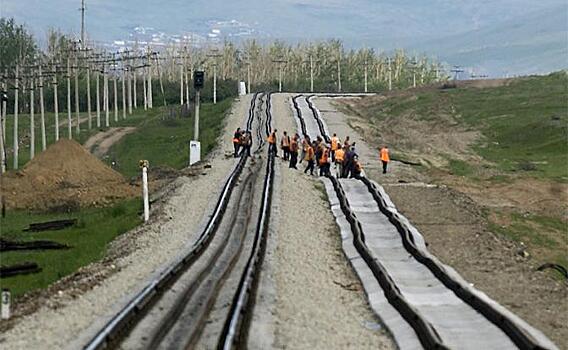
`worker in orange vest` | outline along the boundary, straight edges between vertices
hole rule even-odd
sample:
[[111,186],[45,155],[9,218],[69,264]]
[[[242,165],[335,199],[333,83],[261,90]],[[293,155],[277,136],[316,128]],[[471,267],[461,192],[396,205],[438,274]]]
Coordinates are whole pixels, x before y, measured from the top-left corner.
[[331,157],[332,163],[335,159],[335,153],[340,146],[341,146],[340,141],[336,134],[334,133],[332,138],[331,139]]
[[284,131],[283,134],[283,136],[281,140],[281,148],[283,151],[283,160],[285,161],[289,160],[290,152],[290,137],[288,136],[286,131]]
[[323,145],[322,154],[319,160],[320,176],[329,176],[330,174],[330,169],[329,156],[330,150],[328,147],[324,146]]
[[299,163],[301,163],[303,159],[304,160],[308,145],[310,145],[310,139],[308,135],[304,134],[304,137],[302,141],[301,153]]
[[313,175],[315,160],[315,156],[314,147],[316,147],[316,142],[314,141],[311,145],[309,144],[308,143],[307,148],[305,154],[305,159],[308,163],[306,169],[305,167],[304,173],[307,173],[308,169],[310,171],[310,175]]
[[275,130],[271,132],[267,139],[267,141],[269,145],[269,153],[273,153],[277,158],[277,147],[276,145],[277,139],[276,135],[277,131],[275,128]]
[[390,163],[389,151],[388,146],[384,145],[380,150],[380,159],[382,163],[383,169],[383,174],[386,174],[387,172],[387,168],[389,161]]
[[290,159],[289,168],[292,168],[297,169],[296,165],[297,165],[298,156],[298,152],[299,146],[298,147],[299,135],[297,134],[291,139],[290,144]]
[[238,127],[234,134],[234,136],[232,140],[234,148],[234,156],[235,158],[238,157],[240,147],[240,143],[242,135],[241,129],[239,128]]
[[340,177],[343,172],[343,163],[345,159],[345,152],[339,143],[338,148],[335,152],[335,157],[334,161],[336,165],[337,169],[337,173],[341,175],[338,176]]
[[351,145],[350,138],[351,137],[347,136],[344,141],[344,146],[343,144],[344,149],[348,150]]

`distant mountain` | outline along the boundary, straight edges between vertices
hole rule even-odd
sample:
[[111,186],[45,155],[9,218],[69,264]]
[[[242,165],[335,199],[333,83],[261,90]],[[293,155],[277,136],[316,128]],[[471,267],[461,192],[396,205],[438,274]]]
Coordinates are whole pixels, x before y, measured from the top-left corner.
[[[566,0],[365,0],[169,0],[154,1],[142,0],[87,0],[87,29],[90,38],[100,42],[109,42],[131,38],[137,27],[153,28],[157,35],[164,33],[171,35],[193,33],[200,37],[236,40],[253,37],[264,40],[277,38],[293,42],[334,38],[342,39],[347,47],[366,46],[381,50],[403,47],[440,56],[449,62],[472,66],[478,65],[494,75],[502,75],[507,64],[508,74],[523,74],[538,62],[538,71],[547,71],[560,68],[557,56],[566,51],[566,41],[559,40],[568,32],[565,18],[568,8]],[[25,22],[40,40],[45,40],[45,30],[49,27],[59,28],[66,32],[78,33],[80,29],[80,0],[0,0],[0,9],[3,16],[13,17],[20,22]],[[553,14],[554,20],[550,21],[544,13]],[[233,20],[238,26],[226,25]]]
[[419,50],[436,55],[450,64],[456,64],[466,67],[476,74],[490,74],[498,76],[515,75],[540,74],[568,68],[568,14],[566,6],[559,6],[518,18],[508,20],[493,26],[460,34],[456,34],[425,42],[416,42],[412,47]]

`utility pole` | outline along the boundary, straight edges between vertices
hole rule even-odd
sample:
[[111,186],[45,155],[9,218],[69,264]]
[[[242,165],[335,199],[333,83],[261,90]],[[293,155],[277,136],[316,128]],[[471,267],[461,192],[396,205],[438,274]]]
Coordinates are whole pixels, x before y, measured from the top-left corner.
[[136,68],[134,68],[133,71],[133,101],[134,109],[137,109],[137,78]]
[[127,67],[127,81],[128,109],[128,114],[132,114],[133,107],[132,94],[132,69],[130,65],[129,67]]
[[96,123],[98,129],[101,125],[100,120],[100,72],[97,68],[95,76],[96,78]]
[[416,88],[416,69],[417,63],[415,60],[411,62],[412,66],[413,78],[413,88]]
[[368,62],[369,61],[365,60],[364,65],[364,92],[367,93],[368,91]]
[[42,147],[42,151],[45,151],[46,147],[47,147],[46,140],[45,115],[44,101],[43,80],[43,76],[41,63],[40,62],[39,69],[39,79],[40,105],[41,125]]
[[79,73],[78,56],[78,52],[76,48],[73,52],[74,52],[75,58],[75,70],[74,68],[75,74],[74,80],[75,82],[75,110],[77,123],[76,126],[76,134],[79,135],[80,133],[80,114],[79,93]]
[[118,122],[118,93],[117,82],[117,78],[116,74],[113,74],[113,79],[114,97],[114,116],[115,122]]
[[85,0],[82,0],[82,6],[80,10],[81,12],[81,47],[84,48],[85,48]]
[[57,66],[53,65],[54,76],[53,77],[53,90],[54,88],[53,94],[54,102],[55,124],[55,141],[57,142],[59,139],[59,117],[58,96],[58,91],[57,70]]
[[6,147],[5,143],[6,139],[6,103],[8,100],[8,94],[6,90],[9,85],[5,82],[8,77],[7,72],[4,72],[4,76],[2,79],[2,90],[0,94],[0,99],[3,101],[0,105],[3,108],[0,112],[0,169],[0,192],[0,196],[4,197],[4,189],[1,183],[2,179],[1,177],[6,171]]
[[[87,92],[87,103],[88,123],[88,129],[90,130],[92,127],[92,117],[91,98],[91,94],[90,77],[91,69],[90,64],[87,60],[86,78]],[[85,58],[87,58],[87,56],[85,53]]]
[[122,94],[122,109],[123,119],[126,119],[126,110],[127,106],[126,99],[126,90],[125,73],[125,69],[123,65],[122,70]]
[[14,113],[14,119],[13,142],[13,149],[14,155],[13,162],[13,169],[16,170],[18,169],[18,155],[19,151],[18,128],[18,112],[19,108],[18,104],[19,90],[19,65],[16,65],[15,76],[15,90]]
[[341,78],[341,51],[339,51],[338,55],[337,64],[337,68],[338,86],[338,92],[340,92],[342,91]]
[[310,92],[314,92],[314,77],[313,56],[310,52],[310,88]]
[[185,61],[185,57],[181,60],[180,67],[180,105],[184,106],[184,79]]
[[71,74],[70,63],[70,59],[71,58],[67,57],[67,98],[68,130],[68,138],[72,140],[72,116],[71,97]]
[[147,91],[148,93],[146,81],[147,81],[147,74],[146,67],[143,67],[142,73],[143,79],[142,78],[143,84],[143,94],[144,110],[147,110],[148,108],[149,101],[147,95],[148,97]]
[[213,52],[207,55],[207,56],[213,59],[213,103],[216,104],[217,102],[217,58],[222,56],[218,53],[218,49],[212,49],[211,52]]
[[30,75],[30,160],[34,158],[35,154],[35,132],[34,111],[35,104],[34,87],[34,83],[33,68]]
[[7,94],[7,81],[6,83],[7,75],[7,71],[5,71],[2,81],[2,90],[0,96],[1,101],[0,122],[0,175],[6,172],[6,145],[5,147],[6,133],[5,122],[6,118]]
[[271,61],[274,63],[278,63],[279,67],[279,92],[282,92],[282,65],[285,63],[287,63],[287,61],[282,59],[277,59],[279,60],[275,60]]
[[152,78],[152,62],[151,57],[152,53],[150,47],[148,47],[147,61],[148,67],[148,73],[147,92],[147,96],[148,108],[152,109],[153,107],[153,99]]
[[109,113],[109,98],[108,79],[108,75],[106,71],[106,66],[103,62],[103,99],[104,103],[103,108],[105,112],[105,127],[109,127],[110,126]]
[[392,58],[388,57],[388,75],[389,91],[393,90],[392,89],[392,70],[391,59]]

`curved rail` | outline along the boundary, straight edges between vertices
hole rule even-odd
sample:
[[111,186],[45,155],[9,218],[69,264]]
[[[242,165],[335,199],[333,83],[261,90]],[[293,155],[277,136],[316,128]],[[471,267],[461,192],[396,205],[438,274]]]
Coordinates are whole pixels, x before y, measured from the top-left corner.
[[[254,302],[253,296],[258,283],[258,277],[265,254],[270,216],[270,209],[272,198],[272,192],[274,177],[274,163],[275,155],[269,151],[267,164],[260,212],[255,234],[252,251],[240,280],[239,287],[232,302],[230,312],[223,329],[221,340],[218,345],[218,349],[230,350],[243,333],[242,329],[246,323],[246,316],[245,311],[250,310]],[[267,135],[270,134],[272,121],[271,108],[271,92],[267,96],[266,122],[265,127]]]
[[[204,229],[188,253],[184,256],[169,266],[156,278],[149,283],[138,293],[85,345],[83,349],[90,350],[105,348],[110,343],[117,340],[120,334],[127,330],[131,324],[147,310],[152,303],[156,301],[166,287],[170,285],[199,258],[212,239],[221,221],[221,219],[227,207],[229,200],[237,181],[247,161],[248,157],[241,157],[226,181],[224,186],[218,199],[213,213]],[[249,112],[247,126],[254,114]],[[258,94],[254,94],[253,100],[256,100]],[[255,102],[251,102],[251,106],[254,106]]]
[[[373,183],[365,177],[361,177],[360,181],[364,183],[376,202],[380,210],[396,228],[400,235],[405,249],[419,262],[427,267],[442,284],[452,291],[463,301],[481,314],[489,321],[499,328],[521,349],[549,349],[548,345],[535,338],[531,332],[509,316],[481,297],[468,286],[450,275],[439,261],[418,247],[410,230],[397,214],[387,209],[387,204]],[[418,312],[409,305],[399,292],[393,280],[389,277],[387,272],[375,258],[365,244],[365,238],[360,224],[350,208],[345,194],[339,181],[331,175],[327,177],[331,180],[340,203],[341,208],[350,224],[353,235],[354,246],[367,264],[383,289],[388,300],[401,314],[415,330],[422,344],[427,348],[446,348],[434,328],[428,324]],[[317,122],[321,132],[327,140],[329,139],[317,110],[310,100],[315,95],[305,98]]]

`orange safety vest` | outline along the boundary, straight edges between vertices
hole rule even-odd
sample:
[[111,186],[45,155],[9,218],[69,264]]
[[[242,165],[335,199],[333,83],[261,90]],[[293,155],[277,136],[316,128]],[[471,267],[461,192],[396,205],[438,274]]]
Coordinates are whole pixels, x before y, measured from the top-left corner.
[[305,159],[306,161],[310,161],[314,159],[314,151],[312,147],[310,146],[309,145],[306,151]]
[[281,143],[282,141],[282,146],[285,147],[289,146],[290,140],[289,136],[285,136],[284,138],[283,136]]
[[336,151],[338,148],[339,139],[336,137],[332,137],[331,140],[331,149],[332,151]]
[[240,141],[240,139],[238,138],[233,138],[233,143],[239,143]]
[[292,139],[290,145],[290,151],[293,152],[297,152],[298,150],[298,145],[296,140]]
[[267,139],[268,143],[273,144],[277,143],[276,142],[276,139],[274,134],[273,133],[269,135]]
[[322,155],[320,159],[320,165],[324,165],[328,163],[328,155],[329,151],[328,149],[324,149]]
[[335,161],[338,163],[342,163],[344,160],[345,151],[342,149],[338,149],[335,153]]
[[390,161],[389,152],[388,148],[382,148],[380,151],[380,160],[385,162],[389,162]]

